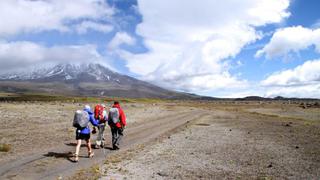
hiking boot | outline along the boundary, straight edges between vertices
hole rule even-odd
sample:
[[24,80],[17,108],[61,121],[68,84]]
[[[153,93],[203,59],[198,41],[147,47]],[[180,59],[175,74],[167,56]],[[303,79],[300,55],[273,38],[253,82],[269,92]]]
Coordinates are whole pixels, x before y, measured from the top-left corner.
[[94,152],[88,152],[88,158],[92,158],[94,156]]
[[76,163],[79,161],[79,156],[76,154],[75,153],[72,161]]
[[113,150],[119,150],[120,148],[118,146],[114,145],[113,146]]

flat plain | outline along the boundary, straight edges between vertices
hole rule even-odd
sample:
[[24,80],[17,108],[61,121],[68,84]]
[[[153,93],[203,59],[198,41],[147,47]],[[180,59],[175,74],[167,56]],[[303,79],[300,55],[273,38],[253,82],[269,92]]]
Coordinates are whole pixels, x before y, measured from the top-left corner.
[[[1,117],[0,144],[10,147],[4,151],[0,152],[0,179],[54,179],[58,178],[99,179],[238,179],[320,179],[320,107],[301,108],[299,104],[283,101],[189,101],[159,101],[123,102],[122,105],[128,117],[128,123],[121,151],[110,151],[110,137],[109,127],[106,134],[106,149],[97,149],[95,158],[91,159],[85,158],[86,148],[81,149],[82,156],[79,163],[75,164],[69,160],[74,149],[75,133],[71,123],[75,110],[82,108],[87,103],[61,102],[57,101],[47,102],[21,102],[0,102],[0,109]],[[110,107],[112,102],[104,102]],[[97,103],[89,103],[92,107]]]

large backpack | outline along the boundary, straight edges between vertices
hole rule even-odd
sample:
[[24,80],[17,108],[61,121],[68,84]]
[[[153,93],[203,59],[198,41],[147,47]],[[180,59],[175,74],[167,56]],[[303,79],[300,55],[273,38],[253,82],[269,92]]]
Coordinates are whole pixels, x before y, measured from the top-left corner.
[[81,110],[77,110],[75,113],[73,123],[73,127],[80,128],[84,128],[88,126],[89,122],[89,114],[85,111]]
[[120,122],[120,114],[118,108],[112,107],[114,108],[110,108],[109,113],[109,118],[108,116],[109,120],[109,123],[115,124],[119,122]]
[[105,123],[108,119],[108,115],[106,110],[103,110],[103,119],[99,121],[101,122],[99,123]]
[[99,121],[103,121],[104,119],[104,114],[103,113],[104,109],[102,105],[98,104],[97,106],[96,104],[94,111],[94,115],[95,119],[99,119]]

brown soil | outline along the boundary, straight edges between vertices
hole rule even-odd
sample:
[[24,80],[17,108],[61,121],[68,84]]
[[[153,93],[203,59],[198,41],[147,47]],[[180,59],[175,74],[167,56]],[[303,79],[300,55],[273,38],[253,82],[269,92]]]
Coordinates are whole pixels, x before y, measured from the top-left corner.
[[[320,179],[320,170],[320,109],[304,109],[291,105],[285,105],[277,103],[266,105],[261,105],[257,103],[236,104],[232,103],[177,103],[137,104],[125,104],[123,108],[127,114],[129,124],[125,132],[125,137],[120,151],[111,151],[107,149],[95,150],[96,156],[92,159],[83,158],[86,154],[85,148],[80,149],[82,157],[77,165],[68,160],[74,149],[74,129],[70,126],[74,110],[81,108],[84,104],[60,103],[18,103],[0,103],[0,121],[4,127],[0,131],[0,143],[10,144],[12,148],[9,152],[0,152],[0,179],[52,179],[69,176],[75,174],[72,178],[87,179],[100,177],[107,179],[232,179]],[[110,136],[108,131],[107,137],[107,145],[110,146]],[[178,131],[180,126],[185,128]]]

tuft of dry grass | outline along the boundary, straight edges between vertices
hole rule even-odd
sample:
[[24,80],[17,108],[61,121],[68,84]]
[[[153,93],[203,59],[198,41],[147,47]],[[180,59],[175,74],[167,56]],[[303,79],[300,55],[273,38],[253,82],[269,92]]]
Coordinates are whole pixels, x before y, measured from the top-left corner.
[[70,179],[70,180],[74,179],[83,180],[97,180],[101,178],[101,174],[100,167],[99,165],[95,165],[93,166],[89,169],[82,169],[77,172],[77,173],[70,177],[69,177],[65,179]]
[[13,147],[9,144],[0,144],[0,152],[9,152],[12,148]]

